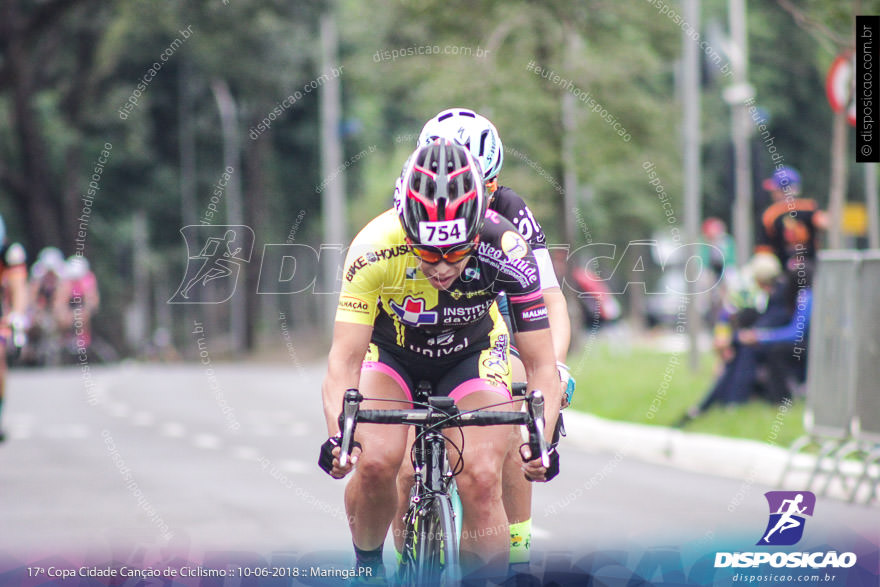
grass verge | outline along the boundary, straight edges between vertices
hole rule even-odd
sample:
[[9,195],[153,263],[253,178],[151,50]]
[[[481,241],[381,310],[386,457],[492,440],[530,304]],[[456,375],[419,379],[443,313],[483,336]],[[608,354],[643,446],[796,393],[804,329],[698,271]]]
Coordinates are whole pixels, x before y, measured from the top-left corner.
[[[714,354],[706,353],[700,357],[699,368],[695,371],[690,368],[688,353],[661,352],[653,349],[633,347],[625,348],[603,341],[597,341],[582,359],[573,353],[568,360],[578,384],[573,403],[573,408],[609,419],[651,425],[670,426],[676,423],[687,410],[701,400],[714,382],[716,361]],[[786,447],[803,433],[803,399],[795,400],[788,410],[755,399],[744,405],[729,408],[713,407],[708,413],[686,425],[683,430],[767,442]]]

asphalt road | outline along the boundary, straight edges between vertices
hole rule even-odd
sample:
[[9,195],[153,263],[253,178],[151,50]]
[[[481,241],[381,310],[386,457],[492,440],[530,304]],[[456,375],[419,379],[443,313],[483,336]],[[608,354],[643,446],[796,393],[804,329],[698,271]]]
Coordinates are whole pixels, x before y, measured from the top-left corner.
[[[0,562],[90,559],[145,561],[171,556],[207,560],[221,552],[228,558],[279,558],[283,552],[316,557],[348,556],[350,541],[342,505],[344,482],[331,480],[315,466],[317,450],[325,435],[318,394],[324,366],[229,364],[200,365],[125,365],[92,369],[87,379],[79,369],[15,370],[10,375],[2,418],[8,440],[0,446]],[[533,546],[537,557],[581,557],[590,552],[620,550],[631,553],[667,548],[710,552],[722,549],[752,550],[767,522],[768,510],[761,493],[771,489],[732,479],[665,468],[606,453],[590,453],[572,445],[564,448],[562,475],[551,483],[535,488]],[[831,545],[838,538],[876,549],[880,514],[874,508],[821,499],[810,528]],[[731,511],[731,498],[744,490],[747,497]]]

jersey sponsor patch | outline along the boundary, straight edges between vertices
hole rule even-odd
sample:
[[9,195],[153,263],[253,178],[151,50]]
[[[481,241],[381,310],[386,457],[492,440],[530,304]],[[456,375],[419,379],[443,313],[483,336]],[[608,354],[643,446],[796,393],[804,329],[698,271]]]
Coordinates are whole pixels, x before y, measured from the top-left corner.
[[464,243],[466,239],[466,227],[464,218],[459,218],[454,220],[438,221],[434,222],[430,221],[423,221],[419,223],[419,238],[422,245],[442,247]]
[[467,267],[464,271],[463,281],[470,281],[479,279],[480,275],[480,268],[473,268]]
[[412,326],[429,325],[437,324],[438,318],[438,313],[433,311],[425,311],[425,301],[422,297],[417,299],[407,295],[402,305],[397,304],[393,299],[388,304],[403,324]]
[[494,302],[494,297],[475,305],[447,307],[443,308],[443,324],[450,325],[475,322],[487,313]]
[[347,281],[351,282],[359,270],[370,264],[375,263],[381,260],[387,260],[409,252],[409,245],[404,244],[375,250],[369,250],[349,264],[345,277]]
[[543,302],[541,303],[532,305],[522,310],[521,313],[523,320],[530,322],[535,322],[547,318],[547,310],[546,306]]
[[453,346],[446,344],[445,346],[425,347],[415,344],[408,344],[407,349],[428,358],[440,358],[455,355],[464,351],[470,346],[470,342],[466,336],[459,343]]
[[345,310],[361,314],[368,315],[369,313],[369,304],[359,298],[352,296],[340,296],[338,307]]
[[505,334],[499,334],[495,340],[491,348],[486,350],[481,353],[481,377],[493,381],[498,385],[507,387],[509,384],[509,379],[511,372],[508,350],[508,336]]
[[449,332],[433,337],[428,338],[426,342],[431,346],[441,346],[448,345],[452,343],[455,337],[455,332]]
[[512,231],[506,231],[501,238],[501,247],[505,254],[511,259],[521,259],[527,255],[528,251],[528,246],[524,238],[519,233]]

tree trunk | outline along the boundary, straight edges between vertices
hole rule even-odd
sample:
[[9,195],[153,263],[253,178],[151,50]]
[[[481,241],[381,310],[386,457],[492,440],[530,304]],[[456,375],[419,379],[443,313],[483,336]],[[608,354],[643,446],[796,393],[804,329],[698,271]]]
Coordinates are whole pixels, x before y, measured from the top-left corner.
[[14,129],[19,147],[20,159],[17,163],[20,169],[23,182],[26,187],[24,192],[17,194],[19,209],[24,211],[24,219],[27,224],[26,230],[32,249],[39,249],[50,244],[59,244],[61,226],[58,211],[58,199],[51,193],[48,157],[39,122],[32,106],[34,95],[32,73],[33,69],[23,35],[22,20],[17,12],[18,2],[11,1],[6,3],[3,18],[5,22],[4,33],[7,38],[6,65],[12,89],[11,127]]
[[[266,205],[264,171],[267,149],[270,144],[269,140],[264,139],[250,142],[243,154],[244,180],[247,186],[244,197],[245,223],[252,228],[257,236],[264,234],[268,214]],[[247,264],[245,279],[246,289],[246,317],[245,348],[249,351],[254,351],[256,344],[256,332],[255,325],[259,322],[261,301],[275,305],[275,296],[260,296],[256,293],[261,264],[254,258],[251,263]],[[258,245],[255,244],[254,256],[259,253]]]

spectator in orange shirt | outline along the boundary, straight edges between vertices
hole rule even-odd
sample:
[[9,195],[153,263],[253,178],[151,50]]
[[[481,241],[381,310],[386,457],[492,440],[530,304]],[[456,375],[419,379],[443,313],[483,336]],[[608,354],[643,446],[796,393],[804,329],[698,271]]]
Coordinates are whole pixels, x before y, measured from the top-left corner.
[[801,175],[793,168],[783,166],[776,170],[772,176],[764,180],[763,186],[771,195],[773,202],[765,211],[762,217],[762,230],[758,230],[756,252],[771,252],[776,254],[785,269],[790,270],[793,263],[804,261],[813,266],[819,245],[819,233],[827,228],[827,217],[824,211],[820,210],[815,200],[801,197]]

